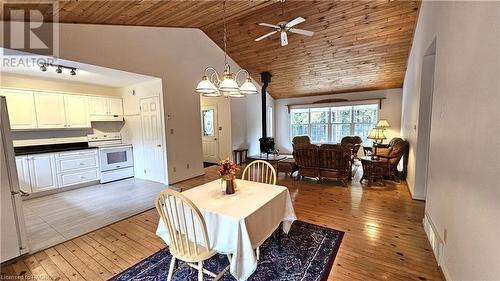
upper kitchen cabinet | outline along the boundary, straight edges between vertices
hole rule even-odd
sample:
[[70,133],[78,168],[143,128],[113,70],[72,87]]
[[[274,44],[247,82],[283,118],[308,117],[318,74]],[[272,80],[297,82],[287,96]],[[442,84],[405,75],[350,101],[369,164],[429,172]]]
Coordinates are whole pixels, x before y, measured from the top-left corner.
[[38,128],[67,128],[66,119],[64,99],[64,95],[59,93],[39,92],[35,92],[34,97]]
[[64,95],[64,101],[66,120],[66,127],[71,128],[90,128],[91,126],[90,122],[89,107],[89,97],[81,95]]
[[96,96],[92,96],[90,99],[90,115],[91,121],[123,121],[123,106],[121,98],[110,97]]
[[34,100],[32,91],[17,90],[3,89],[1,94],[6,97],[11,129],[28,129],[37,128],[37,121]]

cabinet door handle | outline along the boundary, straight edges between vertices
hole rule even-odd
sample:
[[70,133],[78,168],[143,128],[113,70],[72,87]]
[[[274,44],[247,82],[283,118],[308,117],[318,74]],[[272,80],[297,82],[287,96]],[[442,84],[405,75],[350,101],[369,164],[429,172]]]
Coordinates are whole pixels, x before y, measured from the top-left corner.
[[80,166],[86,165],[83,163],[79,163]]

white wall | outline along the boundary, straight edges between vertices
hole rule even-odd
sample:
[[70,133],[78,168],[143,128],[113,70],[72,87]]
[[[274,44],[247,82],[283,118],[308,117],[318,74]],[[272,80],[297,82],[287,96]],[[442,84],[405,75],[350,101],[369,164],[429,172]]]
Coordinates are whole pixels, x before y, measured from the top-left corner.
[[[414,145],[417,135],[422,61],[425,52],[436,37],[436,57],[432,113],[426,206],[426,215],[431,221],[439,238],[444,241],[444,253],[441,265],[447,280],[500,280],[500,165],[499,161],[500,117],[500,2],[485,2],[479,1],[457,2],[424,1],[421,7],[404,83],[403,96],[402,135]],[[415,176],[414,171],[416,151],[411,151],[408,178],[413,193],[417,193],[416,186],[411,186]]]
[[[200,134],[200,106],[199,97],[194,90],[203,73],[204,68],[208,66],[219,66],[222,71],[223,63],[223,51],[199,29],[183,28],[165,28],[129,26],[94,25],[76,24],[59,24],[59,58],[161,78],[163,82],[163,94],[165,109],[165,116],[169,182],[172,183],[203,174],[202,157],[202,148]],[[230,60],[231,68],[236,70],[240,67]]]
[[[275,118],[276,116],[275,128],[276,144],[281,153],[291,153],[292,151],[290,125],[290,116],[287,105],[292,104],[306,104],[321,100],[334,98],[354,100],[361,99],[368,99],[387,98],[382,101],[382,108],[379,112],[379,119],[387,119],[391,127],[386,130],[385,134],[388,140],[400,136],[401,108],[401,89],[391,89],[387,90],[383,90],[359,92],[340,94],[303,97],[282,99],[275,100]],[[333,103],[334,106],[348,104],[350,103]]]
[[[233,149],[242,148],[249,148],[248,155],[255,155],[260,153],[260,147],[259,140],[262,136],[262,105],[261,88],[258,87],[258,94],[248,96],[243,99],[232,99],[231,102],[232,137],[232,143]],[[266,92],[266,107],[272,106],[274,107],[275,100]]]
[[[144,163],[148,160],[144,158],[143,149],[141,116],[140,103],[141,99],[155,96],[159,97],[161,104],[162,102],[162,83],[161,79],[153,79],[150,81],[144,82],[121,88],[120,93],[123,99],[124,113],[124,123],[123,127],[120,131],[124,143],[129,143],[133,145],[134,155],[134,165],[135,177],[150,180],[155,180],[149,177],[151,175],[144,173],[145,169]],[[162,183],[167,183],[168,177],[165,170],[163,175],[158,177],[163,178]],[[167,158],[166,152],[163,156],[164,166],[166,168]],[[161,142],[165,148],[165,142],[164,138]]]

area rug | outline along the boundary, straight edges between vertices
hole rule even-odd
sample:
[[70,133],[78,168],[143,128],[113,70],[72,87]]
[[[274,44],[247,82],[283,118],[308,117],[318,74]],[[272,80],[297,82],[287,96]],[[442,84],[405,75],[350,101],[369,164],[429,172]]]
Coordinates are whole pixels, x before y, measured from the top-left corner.
[[[288,234],[281,234],[281,251],[277,238],[270,237],[260,248],[260,258],[257,269],[249,279],[261,281],[278,280],[327,280],[330,271],[343,237],[343,232],[336,230],[295,220]],[[169,264],[171,257],[167,247],[156,253],[109,280],[118,281],[127,280],[143,281],[150,280],[164,281],[167,277]],[[217,255],[204,262],[204,267],[213,272],[220,272],[229,264],[226,255]],[[175,274],[173,280],[197,280],[197,270],[188,267],[184,267]],[[235,280],[228,271],[221,280]],[[206,275],[207,280],[213,279]]]

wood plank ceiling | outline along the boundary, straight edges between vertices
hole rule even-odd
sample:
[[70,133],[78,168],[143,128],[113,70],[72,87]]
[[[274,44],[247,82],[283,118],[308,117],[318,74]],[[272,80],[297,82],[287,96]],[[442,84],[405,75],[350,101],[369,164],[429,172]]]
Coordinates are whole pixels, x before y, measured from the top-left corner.
[[[279,98],[394,88],[402,87],[408,57],[420,5],[420,1],[350,1],[346,0],[328,1],[323,0],[307,1],[297,1],[289,0],[283,3],[275,1],[227,1],[228,54],[242,67],[247,69],[256,80],[260,82],[260,72],[269,71],[274,75],[268,91],[273,97]],[[175,1],[148,0],[144,1],[59,1],[59,22],[76,23],[177,27],[195,27],[201,29],[222,48],[222,1]],[[254,39],[273,30],[256,24],[260,22],[275,24],[281,21],[288,21],[300,15],[307,20],[296,27],[316,32],[311,38],[296,34],[289,34],[289,45],[281,48],[278,34],[256,43]]]

